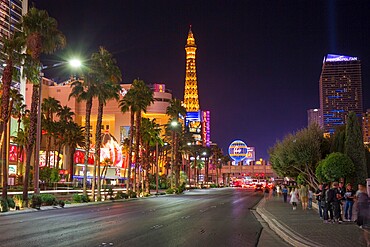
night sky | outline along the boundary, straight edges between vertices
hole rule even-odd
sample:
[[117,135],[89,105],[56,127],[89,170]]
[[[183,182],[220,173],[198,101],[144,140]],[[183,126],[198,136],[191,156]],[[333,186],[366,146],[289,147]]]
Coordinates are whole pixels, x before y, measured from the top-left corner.
[[[190,23],[196,40],[197,48],[197,69],[199,96],[201,110],[211,110],[211,140],[220,145],[226,154],[229,144],[235,139],[240,139],[246,142],[248,146],[256,146],[256,158],[268,158],[267,150],[287,134],[298,130],[307,126],[307,109],[319,107],[319,79],[324,55],[328,53],[356,56],[362,60],[362,70],[364,111],[370,106],[370,1],[366,0],[310,0],[274,1],[225,0],[165,1],[135,0],[131,1],[121,0],[31,0],[37,8],[47,10],[51,16],[57,19],[60,28],[67,38],[68,46],[55,57],[44,57],[44,63],[51,63],[67,59],[72,53],[87,58],[101,46],[109,50],[117,60],[123,74],[123,83],[131,83],[133,79],[139,78],[148,83],[164,82],[176,98],[183,99],[185,68],[185,52],[184,48]],[[61,75],[49,74],[54,77],[67,78],[68,74]]]

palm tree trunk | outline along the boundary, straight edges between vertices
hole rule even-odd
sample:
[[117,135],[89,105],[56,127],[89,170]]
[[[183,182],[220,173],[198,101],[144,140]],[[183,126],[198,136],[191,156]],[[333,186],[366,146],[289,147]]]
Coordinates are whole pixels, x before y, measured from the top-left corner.
[[98,173],[97,185],[98,193],[97,191],[98,196],[98,200],[101,200],[101,185],[100,166],[100,155],[101,141],[102,143],[101,136],[101,130],[103,114],[103,106],[104,108],[103,102],[99,102],[98,111],[97,122],[96,129],[95,148],[95,162],[94,167],[97,167],[97,175]]
[[131,189],[132,189],[131,179],[131,175],[132,157],[133,147],[134,129],[134,119],[135,117],[134,112],[131,108],[130,113],[130,132],[129,143],[128,162],[128,167],[126,185],[127,191]]
[[29,180],[31,161],[36,135],[37,116],[37,112],[40,98],[39,95],[39,85],[35,84],[33,86],[32,98],[30,116],[29,135],[28,140],[26,146],[26,166],[24,178],[23,195],[23,199],[25,208],[28,204],[28,192]]
[[86,102],[86,109],[85,128],[85,132],[86,130],[85,137],[85,148],[84,167],[84,174],[83,191],[83,195],[87,196],[87,177],[88,161],[90,146],[90,120],[92,104],[92,98],[88,98]]
[[[20,157],[21,151],[20,153],[21,147],[20,143],[18,143],[17,148],[17,172],[18,174],[16,175],[21,175],[23,173],[23,169],[21,169],[20,162],[19,163],[20,159]],[[21,122],[21,116],[18,116],[17,127],[17,139],[19,139],[20,126]]]
[[138,174],[137,173],[139,168],[140,156],[139,158],[140,136],[140,132],[141,116],[141,112],[139,109],[136,114],[136,127],[135,150],[135,163],[134,182],[134,191],[137,192],[138,192],[137,182],[136,179]]
[[8,133],[7,133],[9,114],[10,108],[9,110],[10,92],[10,86],[12,79],[13,60],[7,59],[5,68],[4,68],[2,81],[3,85],[2,87],[1,110],[1,125],[0,133],[3,138],[2,139],[1,144],[3,152],[2,151],[3,184],[2,193],[2,197],[6,199],[7,198],[8,176],[8,172],[7,149],[7,137]]
[[69,171],[70,175],[70,182],[73,182],[74,168],[74,158],[75,148],[73,147],[69,147],[70,163],[70,167]]

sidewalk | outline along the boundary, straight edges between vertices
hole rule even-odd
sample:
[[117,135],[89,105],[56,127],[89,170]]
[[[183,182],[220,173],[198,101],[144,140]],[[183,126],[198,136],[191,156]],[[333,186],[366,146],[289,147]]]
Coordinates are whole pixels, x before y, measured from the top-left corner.
[[300,204],[295,211],[292,210],[292,206],[288,203],[284,203],[282,197],[272,197],[268,200],[262,199],[258,205],[256,210],[261,216],[276,233],[287,242],[294,246],[333,246],[337,247],[342,246],[366,246],[364,247],[370,246],[370,231],[361,229],[354,223],[352,222],[344,222],[341,224],[333,224],[329,223],[325,224],[320,219],[317,210],[315,209],[303,211]]

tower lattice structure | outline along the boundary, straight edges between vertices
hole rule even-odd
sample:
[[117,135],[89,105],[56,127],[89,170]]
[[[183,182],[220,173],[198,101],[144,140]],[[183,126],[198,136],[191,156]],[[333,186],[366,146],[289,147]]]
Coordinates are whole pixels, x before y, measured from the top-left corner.
[[187,42],[185,46],[186,56],[186,68],[185,81],[184,100],[184,104],[187,112],[196,112],[200,110],[198,95],[197,81],[196,68],[196,51],[197,47],[195,43],[195,39],[190,26],[189,33],[188,32]]

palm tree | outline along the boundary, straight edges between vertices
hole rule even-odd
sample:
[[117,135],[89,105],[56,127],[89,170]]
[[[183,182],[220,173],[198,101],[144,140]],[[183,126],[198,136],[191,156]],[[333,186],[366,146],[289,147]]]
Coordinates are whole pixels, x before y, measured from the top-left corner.
[[[57,21],[53,18],[50,17],[46,11],[37,9],[33,7],[29,9],[29,11],[23,18],[21,23],[26,40],[26,51],[31,57],[34,63],[39,65],[40,69],[40,54],[43,53],[49,54],[54,52],[58,49],[64,47],[66,42],[64,35],[57,29]],[[28,187],[31,157],[36,135],[37,114],[39,99],[40,101],[39,89],[41,81],[33,81],[32,99],[28,142],[26,146],[27,153],[26,168],[23,191],[23,199],[26,206],[28,202]]]
[[[130,89],[125,96],[120,102],[121,111],[126,113],[129,109],[131,113],[130,141],[130,146],[133,146],[134,134],[135,132],[135,149],[134,147],[135,157],[134,164],[135,164],[133,180],[134,181],[133,190],[136,191],[136,172],[139,166],[139,159],[140,135],[141,115],[141,111],[146,112],[146,108],[152,103],[154,102],[153,91],[146,85],[144,81],[135,79],[132,84]],[[133,148],[130,148],[129,159],[129,174],[130,176],[131,163],[132,156],[131,155]],[[134,121],[135,121],[135,128],[133,125]],[[136,114],[136,122],[135,120],[135,116]],[[130,179],[129,175],[128,179]]]
[[[152,148],[158,145],[162,146],[164,141],[160,138],[160,134],[161,130],[159,125],[155,123],[155,119],[151,120],[147,118],[142,118],[142,128],[140,129],[141,135],[141,140],[143,147],[143,151],[142,166],[144,170],[145,174],[144,173],[145,187],[145,193],[149,193],[150,186],[149,177],[149,171],[151,168],[151,164],[155,163],[154,162],[154,158],[150,160],[150,157],[155,157],[151,153]],[[155,155],[158,156],[157,152]]]
[[218,174],[220,163],[221,165],[221,157],[223,156],[222,151],[218,145],[215,145],[211,147],[212,159],[213,164],[215,165],[216,173],[216,184],[218,187],[219,183],[218,179],[219,177],[219,172]]
[[[24,102],[23,96],[24,95],[20,94],[16,89],[17,93],[14,97],[13,95],[12,98],[14,102],[11,114],[13,118],[17,119],[17,136],[14,138],[18,138],[21,130],[21,125],[23,116],[26,114],[26,105],[22,103]],[[24,148],[19,145],[17,147],[17,171],[18,175],[21,175],[23,173],[23,169],[21,167],[19,163],[20,160],[21,148]]]
[[128,153],[127,157],[128,161],[127,168],[127,173],[126,186],[127,190],[132,189],[131,177],[132,157],[133,147],[134,131],[135,113],[136,109],[135,98],[134,96],[135,92],[134,90],[129,90],[127,93],[119,103],[120,108],[122,113],[126,113],[126,112],[130,111],[130,126],[128,144]]
[[5,198],[5,203],[7,198],[8,176],[8,161],[6,160],[7,154],[6,141],[7,143],[8,122],[10,118],[10,113],[11,109],[10,102],[10,88],[13,76],[14,66],[18,64],[19,60],[19,55],[23,44],[22,40],[18,34],[18,33],[13,34],[3,38],[3,46],[0,54],[6,65],[3,71],[2,78],[2,92],[1,99],[0,122],[0,150],[3,150],[0,154],[2,157],[2,172],[3,174],[2,197]]
[[137,191],[136,186],[137,185],[136,180],[136,175],[139,168],[140,159],[139,155],[140,143],[140,137],[141,115],[141,111],[146,112],[147,107],[154,102],[153,91],[146,85],[144,81],[140,80],[134,80],[133,84],[133,88],[130,90],[134,90],[135,92],[136,111],[136,136],[135,141],[136,139],[135,148],[135,160],[134,187],[134,191]]
[[104,106],[105,106],[107,101],[112,99],[119,100],[119,93],[121,89],[120,85],[118,84],[122,79],[121,72],[116,64],[116,61],[108,51],[102,47],[99,47],[99,52],[92,54],[91,61],[91,75],[97,82],[98,113],[97,120],[96,130],[95,147],[95,154],[93,186],[92,190],[93,192],[93,201],[95,201],[95,195],[96,167],[99,169],[97,170],[98,176],[98,200],[101,200],[101,187],[100,164],[100,151],[102,139],[101,132],[103,113]]
[[88,159],[90,147],[90,121],[93,99],[97,94],[97,89],[93,80],[89,76],[85,76],[83,81],[77,80],[71,83],[72,90],[68,98],[76,97],[77,101],[78,102],[82,101],[86,101],[85,124],[85,148],[84,167],[84,171],[83,194],[87,197],[87,179]]
[[85,144],[84,128],[80,126],[77,123],[70,121],[66,123],[64,132],[63,137],[63,144],[69,152],[64,152],[69,155],[69,168],[70,180],[72,183],[73,179],[74,170],[73,168],[74,158],[73,160],[75,151],[78,146],[83,147]]
[[[169,106],[167,107],[166,114],[170,116],[172,122],[178,122],[179,118],[180,115],[185,116],[186,114],[186,110],[184,106],[182,106],[182,104],[180,100],[176,99],[172,99]],[[182,129],[178,128],[177,129],[177,133],[174,128],[173,126],[172,131],[172,140],[173,146],[174,164],[172,164],[173,167],[175,171],[175,182],[177,188],[179,186],[178,181],[179,183],[180,174],[180,170],[177,162],[178,160],[178,132]],[[171,170],[172,174],[174,171]]]
[[52,97],[51,97],[44,99],[42,104],[41,109],[43,113],[46,125],[45,124],[44,128],[47,132],[46,147],[46,153],[45,166],[48,167],[50,166],[50,160],[49,153],[50,155],[51,142],[52,134],[50,128],[47,128],[51,125],[48,123],[52,123],[54,121],[53,118],[54,114],[58,112],[61,107],[60,102],[60,101]]

